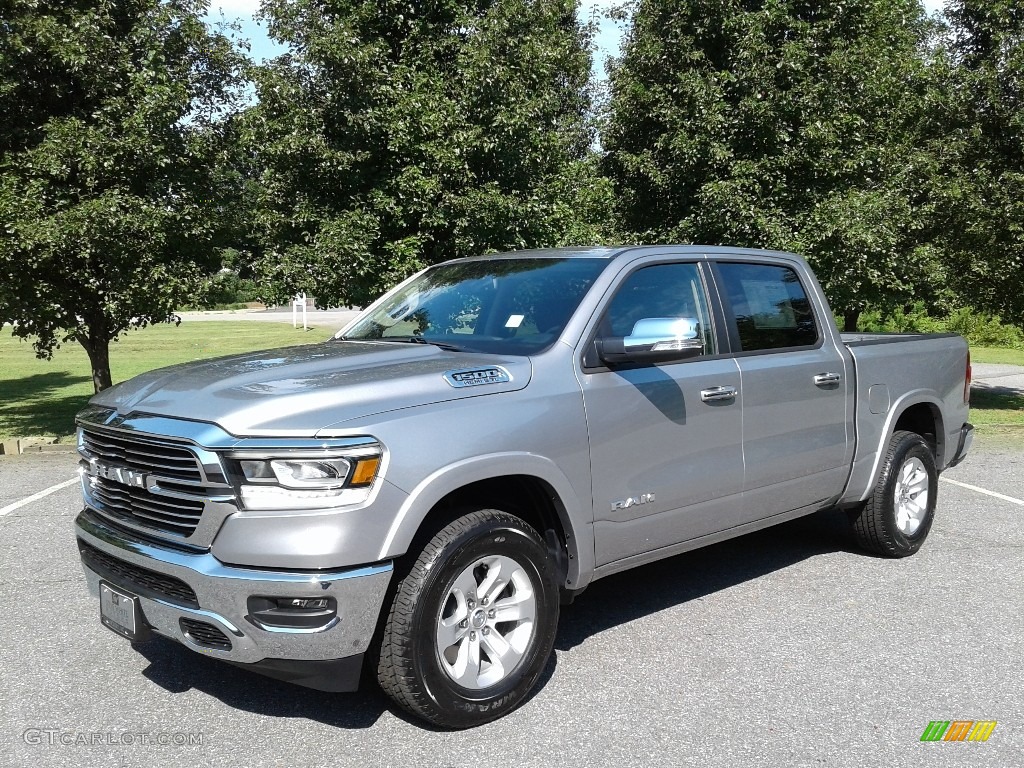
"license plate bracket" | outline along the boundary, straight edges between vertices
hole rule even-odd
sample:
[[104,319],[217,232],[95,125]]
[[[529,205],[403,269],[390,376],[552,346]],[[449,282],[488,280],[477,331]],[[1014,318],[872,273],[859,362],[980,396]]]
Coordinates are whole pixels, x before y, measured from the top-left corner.
[[151,638],[151,630],[141,610],[140,601],[138,597],[100,580],[99,588],[100,594],[100,615],[101,623],[110,630],[134,643],[143,642]]

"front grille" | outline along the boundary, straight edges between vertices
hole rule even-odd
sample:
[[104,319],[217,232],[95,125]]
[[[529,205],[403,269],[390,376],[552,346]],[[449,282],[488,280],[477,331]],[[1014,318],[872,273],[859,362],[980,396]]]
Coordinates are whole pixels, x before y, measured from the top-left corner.
[[208,503],[230,497],[231,491],[217,475],[220,483],[210,481],[200,460],[201,449],[155,436],[102,428],[82,423],[79,450],[84,460],[81,464],[86,474],[87,504],[113,521],[163,534],[165,538],[188,539],[195,534]]
[[101,504],[103,511],[117,518],[187,537],[193,533],[198,525],[204,509],[204,502],[198,499],[188,499],[159,495],[142,488],[131,487],[102,477],[90,477],[90,490],[95,500]]
[[78,542],[80,554],[85,564],[98,575],[131,592],[147,597],[168,600],[188,607],[199,608],[198,599],[193,589],[180,579],[153,571],[116,558],[79,539]]
[[198,645],[225,650],[231,650],[232,645],[229,639],[218,628],[208,623],[186,618],[180,618],[179,623],[182,633]]
[[204,481],[196,456],[187,448],[180,445],[150,440],[137,436],[126,436],[104,431],[100,432],[87,427],[82,430],[82,448],[84,452],[104,463],[166,478],[199,483]]

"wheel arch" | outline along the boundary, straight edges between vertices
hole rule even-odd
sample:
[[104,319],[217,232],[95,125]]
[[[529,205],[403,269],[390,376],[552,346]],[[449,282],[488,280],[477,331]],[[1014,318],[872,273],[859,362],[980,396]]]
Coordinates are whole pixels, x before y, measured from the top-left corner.
[[934,400],[922,400],[905,406],[899,414],[887,435],[887,440],[897,431],[903,430],[917,433],[923,437],[929,445],[937,463],[941,462],[944,451],[944,430],[942,414],[938,401]]
[[[877,444],[873,444],[873,460],[870,471],[865,474],[863,469],[856,470],[851,478],[850,489],[857,488],[861,489],[848,503],[859,503],[866,500],[874,488],[880,475],[886,450],[893,435],[900,430],[915,432],[923,437],[930,446],[938,467],[943,466],[946,443],[942,413],[942,402],[935,393],[925,390],[918,390],[907,393],[893,404],[879,433]],[[847,491],[846,499],[852,498]]]
[[536,528],[554,551],[562,577],[560,586],[564,593],[580,590],[589,582],[593,570],[594,555],[590,532],[592,528],[568,479],[551,461],[535,455],[515,453],[472,458],[438,470],[425,479],[413,490],[397,513],[379,555],[380,560],[397,558],[414,549],[468,508],[493,507],[517,516]]

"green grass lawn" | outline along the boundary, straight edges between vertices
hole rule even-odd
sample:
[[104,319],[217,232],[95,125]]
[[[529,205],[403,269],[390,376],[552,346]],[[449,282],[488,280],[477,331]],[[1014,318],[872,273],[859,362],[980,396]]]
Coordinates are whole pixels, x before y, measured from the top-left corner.
[[971,352],[972,362],[995,364],[1011,364],[1024,366],[1024,350],[1005,348],[983,347],[972,347]]
[[[971,394],[971,406],[970,419],[982,434],[993,434],[1011,431],[1024,426],[1024,395],[1010,392],[993,392],[974,387]],[[975,347],[971,349],[972,363],[978,363],[1024,365],[1024,351],[1015,349]]]
[[[73,418],[93,394],[90,369],[86,352],[77,344],[63,345],[50,361],[37,359],[30,343],[12,336],[9,327],[0,330],[0,438],[40,436],[64,437],[74,433]],[[160,324],[129,333],[111,346],[111,373],[115,384],[152,369],[178,363],[249,351],[321,341],[333,335],[329,329],[296,330],[285,324],[254,322],[185,322],[178,326]]]

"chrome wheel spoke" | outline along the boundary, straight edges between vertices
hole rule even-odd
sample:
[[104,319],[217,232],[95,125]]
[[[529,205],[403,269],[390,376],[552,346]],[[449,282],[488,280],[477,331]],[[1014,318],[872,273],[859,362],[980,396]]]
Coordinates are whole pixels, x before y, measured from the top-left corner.
[[487,572],[484,578],[480,583],[477,589],[478,594],[480,598],[493,598],[492,592],[497,588],[498,594],[507,582],[500,578],[502,574],[503,564],[500,558],[495,558],[486,562]]
[[512,670],[521,659],[524,654],[515,648],[498,632],[492,631],[488,634],[483,636],[483,642],[486,647],[487,655],[493,667],[497,672],[497,679],[503,678],[507,670]]
[[500,600],[494,604],[495,616],[494,623],[516,621],[532,621],[535,617],[535,603],[532,592],[524,593],[518,591],[513,596]]
[[901,485],[906,486],[909,479],[912,476],[914,469],[911,462],[907,462],[901,469],[900,476],[900,481]]
[[908,499],[908,507],[911,517],[918,520],[922,515],[925,509],[927,495],[923,495]]
[[457,643],[469,631],[461,625],[466,615],[464,612],[461,616],[455,615],[447,619],[442,619],[439,623],[437,634],[437,644],[439,649],[444,650]]
[[477,592],[477,583],[472,569],[465,569],[455,581],[450,592],[457,599],[461,599],[461,605],[465,607],[468,596],[475,596]]
[[922,472],[922,473],[914,475],[909,482],[907,490],[912,495],[919,495],[926,492],[928,487],[928,479],[926,474]]
[[474,640],[467,634],[461,642],[454,664],[447,666],[448,673],[456,682],[468,688],[475,688],[479,677],[481,661],[479,636]]
[[507,586],[508,582],[506,579],[497,579],[489,585],[489,588],[484,596],[487,600],[489,604],[495,604],[498,600],[499,596],[503,593]]
[[[442,653],[461,639],[468,630],[463,623],[467,621],[469,613],[467,601],[469,596],[475,593],[476,584],[471,572],[463,572],[456,580],[449,592],[449,596],[442,608],[442,614],[439,618],[436,636],[437,646]],[[443,613],[447,609],[453,609],[447,614]]]

